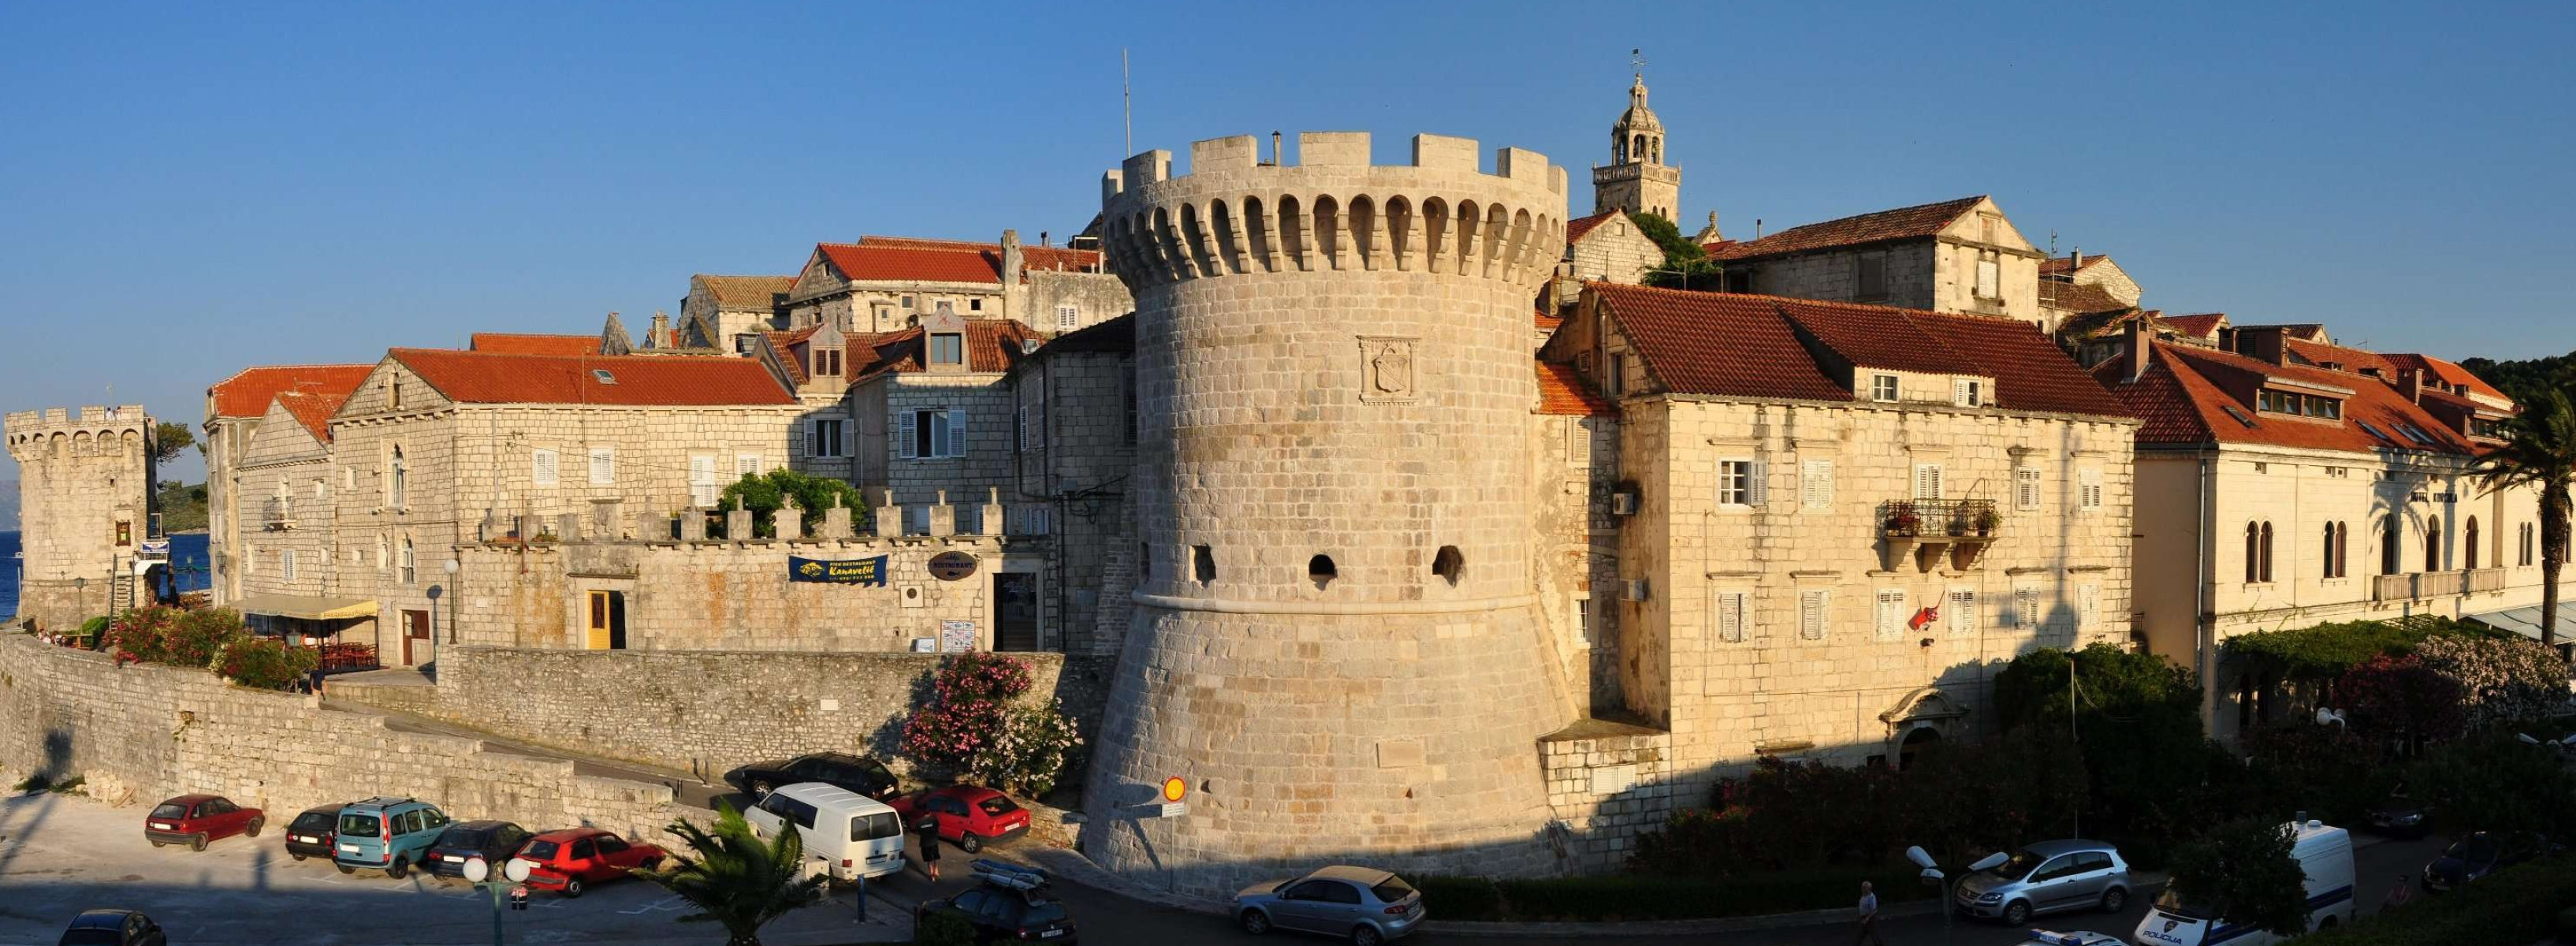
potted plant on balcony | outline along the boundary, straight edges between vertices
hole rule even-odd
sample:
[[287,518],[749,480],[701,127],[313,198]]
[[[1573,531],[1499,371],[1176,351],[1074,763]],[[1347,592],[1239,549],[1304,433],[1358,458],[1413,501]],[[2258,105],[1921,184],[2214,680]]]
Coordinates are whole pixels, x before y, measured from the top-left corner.
[[1919,535],[1921,524],[1921,518],[1911,503],[1900,502],[1889,505],[1884,524],[1885,535],[1892,537],[1913,537]]
[[1979,508],[1974,515],[1973,524],[1977,535],[1981,537],[1990,537],[1992,533],[2000,524],[2000,513],[1990,505]]

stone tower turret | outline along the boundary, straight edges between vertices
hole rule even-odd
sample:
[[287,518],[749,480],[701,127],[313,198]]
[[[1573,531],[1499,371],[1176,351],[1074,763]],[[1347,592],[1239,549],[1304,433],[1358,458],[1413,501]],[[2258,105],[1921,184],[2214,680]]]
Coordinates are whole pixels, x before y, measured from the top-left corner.
[[1630,93],[1630,103],[1612,127],[1613,164],[1593,168],[1595,195],[1594,214],[1618,208],[1631,214],[1651,213],[1670,221],[1676,220],[1681,170],[1664,162],[1664,128],[1647,103],[1648,91],[1641,74],[1635,77]]
[[112,408],[99,406],[10,413],[0,425],[10,453],[20,466],[21,560],[18,617],[45,629],[70,630],[89,617],[136,604],[133,563],[149,532],[155,465],[149,445],[154,425],[140,404]]
[[[1135,300],[1139,448],[1132,489],[1142,559],[1129,634],[1093,759],[1085,847],[1102,865],[1200,894],[1226,894],[1258,876],[1332,857],[1424,873],[1531,874],[1556,870],[1542,833],[1549,816],[1534,740],[1568,721],[1572,707],[1546,661],[1533,591],[1529,421],[1536,385],[1527,339],[1530,302],[1563,249],[1567,176],[1535,152],[1502,148],[1485,175],[1472,140],[1416,135],[1411,166],[1370,167],[1366,133],[1302,133],[1297,166],[1258,163],[1251,135],[1196,142],[1187,176],[1173,176],[1169,151],[1140,153],[1104,179],[1104,247]],[[1128,810],[1173,776],[1189,786],[1186,817],[1134,821]]]

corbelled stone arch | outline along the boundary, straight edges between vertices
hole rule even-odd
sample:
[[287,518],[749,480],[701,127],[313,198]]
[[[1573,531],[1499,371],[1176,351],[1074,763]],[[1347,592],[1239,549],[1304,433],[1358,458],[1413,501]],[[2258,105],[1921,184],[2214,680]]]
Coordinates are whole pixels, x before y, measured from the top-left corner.
[[1203,215],[1196,204],[1185,202],[1180,205],[1180,233],[1194,276],[1214,276],[1220,273],[1214,261]]
[[1489,204],[1483,227],[1483,245],[1480,250],[1480,264],[1479,275],[1490,277],[1497,275],[1496,266],[1501,261],[1510,229],[1510,210],[1499,204]]
[[1192,274],[1179,234],[1174,226],[1168,208],[1157,205],[1151,213],[1152,240],[1171,279],[1178,280],[1190,278]]
[[[1279,270],[1275,232],[1268,216],[1268,205],[1257,195],[1246,195],[1241,198],[1241,219],[1245,225],[1244,239],[1247,252],[1251,259],[1257,261],[1262,270],[1274,272]],[[1253,268],[1247,264],[1246,272]]]
[[1209,207],[1209,225],[1213,232],[1213,246],[1215,258],[1220,266],[1220,271],[1230,274],[1240,274],[1248,271],[1238,222],[1227,202],[1222,198],[1212,198]]
[[1476,275],[1476,260],[1480,251],[1480,241],[1482,234],[1482,207],[1473,199],[1462,199],[1457,206],[1456,220],[1457,238],[1451,253],[1455,261],[1453,272],[1463,275]]
[[1405,196],[1394,195],[1387,197],[1383,210],[1385,216],[1388,249],[1395,268],[1399,270],[1410,270],[1415,268],[1412,257],[1417,248],[1414,232],[1416,217],[1412,203]]
[[1320,269],[1342,269],[1344,235],[1342,231],[1342,214],[1338,203],[1332,195],[1318,194],[1312,199],[1313,232]]
[[95,450],[95,446],[93,434],[86,430],[76,431],[72,439],[72,454],[76,456],[83,456],[92,454]]
[[1514,211],[1510,240],[1504,255],[1506,273],[1515,275],[1529,263],[1527,257],[1530,247],[1531,225],[1531,215],[1525,208]]
[[1422,251],[1426,272],[1438,273],[1447,271],[1442,258],[1443,252],[1452,241],[1448,231],[1451,222],[1449,218],[1449,207],[1441,197],[1433,196],[1424,199],[1421,207],[1424,242]]
[[1301,200],[1293,194],[1283,194],[1276,200],[1276,217],[1280,251],[1285,257],[1285,268],[1302,271],[1312,268],[1310,246],[1306,235],[1307,227]]
[[1351,196],[1348,205],[1348,220],[1354,269],[1381,269],[1386,249],[1379,228],[1379,216],[1375,202],[1369,195],[1360,194]]

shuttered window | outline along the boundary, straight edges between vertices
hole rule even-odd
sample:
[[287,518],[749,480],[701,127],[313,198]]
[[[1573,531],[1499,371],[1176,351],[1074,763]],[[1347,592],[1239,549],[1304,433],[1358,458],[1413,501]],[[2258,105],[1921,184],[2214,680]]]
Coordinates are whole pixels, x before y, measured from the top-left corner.
[[2096,468],[2088,468],[2079,473],[2079,507],[2081,511],[2090,512],[2102,510],[2104,503],[2102,470]]
[[1907,593],[1901,589],[1881,589],[1875,594],[1874,631],[1880,641],[1899,639],[1907,629],[1906,625],[1910,616]]
[[1799,605],[1800,638],[1808,640],[1824,640],[1829,630],[1830,590],[1809,590],[1800,592]]
[[1914,468],[1914,498],[1920,500],[1936,500],[1943,498],[1943,470],[1941,464],[1931,463],[1917,463]]
[[556,450],[539,448],[532,451],[532,478],[535,485],[542,486],[556,486],[559,481],[559,460]]
[[1833,505],[1834,491],[1834,467],[1832,459],[1804,460],[1800,468],[1800,493],[1802,507],[1809,509],[1828,509]]
[[716,476],[716,459],[712,456],[692,456],[688,459],[692,504],[699,508],[713,508],[718,504],[719,486]]
[[898,436],[901,459],[938,459],[962,457],[965,453],[967,422],[965,409],[930,409],[903,412],[900,416]]
[[1944,621],[1948,629],[1956,633],[1966,633],[1975,631],[1978,614],[1978,592],[1972,588],[1956,588],[1949,590],[1942,608]]
[[1720,505],[1751,507],[1763,505],[1766,501],[1767,462],[1742,459],[1719,460],[1717,501]]
[[2094,632],[2100,630],[2100,586],[2096,584],[2085,584],[2078,587],[2078,629],[2082,632]]
[[2033,587],[2021,587],[2014,590],[2014,625],[2022,630],[2035,631],[2039,629],[2041,616],[2038,589]]
[[2035,468],[2025,468],[2014,470],[2015,496],[2015,504],[2020,510],[2035,511],[2040,507],[2042,490],[2041,471]]
[[1742,643],[1746,638],[1746,629],[1749,619],[1749,594],[1744,592],[1720,592],[1713,595],[1714,617],[1717,641],[1728,643]]
[[615,483],[615,461],[613,448],[592,448],[589,452],[589,481],[595,485],[608,485]]

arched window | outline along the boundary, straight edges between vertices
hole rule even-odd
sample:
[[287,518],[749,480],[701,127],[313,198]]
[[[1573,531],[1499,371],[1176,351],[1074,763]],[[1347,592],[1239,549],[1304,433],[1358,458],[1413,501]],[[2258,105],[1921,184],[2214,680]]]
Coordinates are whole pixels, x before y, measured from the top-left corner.
[[2321,577],[2328,579],[2336,578],[2336,562],[2337,548],[2336,535],[2337,529],[2335,523],[2325,523],[2323,530],[2323,540],[2321,558]]
[[391,453],[390,484],[388,504],[396,508],[402,508],[406,505],[407,489],[407,474],[404,455],[401,446],[394,446]]
[[2334,551],[2334,566],[2336,578],[2348,577],[2348,523],[2340,522],[2335,524]]
[[2424,547],[2424,572],[2443,571],[2442,541],[2441,523],[2438,516],[2428,516],[2427,520]]
[[2260,527],[2255,523],[2249,522],[2246,527],[2245,534],[2244,563],[2244,581],[2249,584],[2260,581],[2259,561],[2260,551]]
[[2474,570],[2480,567],[2480,547],[2481,541],[2479,520],[2472,515],[2465,521],[2463,539],[2464,546],[2463,559],[2463,569]]
[[407,535],[402,541],[399,550],[398,566],[400,581],[405,584],[415,583],[417,578],[415,549],[412,541]]
[[2401,545],[2402,535],[2401,523],[2394,514],[2384,518],[2381,554],[2381,575],[2392,575],[2401,574],[2403,570]]
[[2270,583],[2273,579],[2273,550],[2274,544],[2273,527],[2271,523],[2265,521],[2260,528],[2260,580],[2265,583]]

